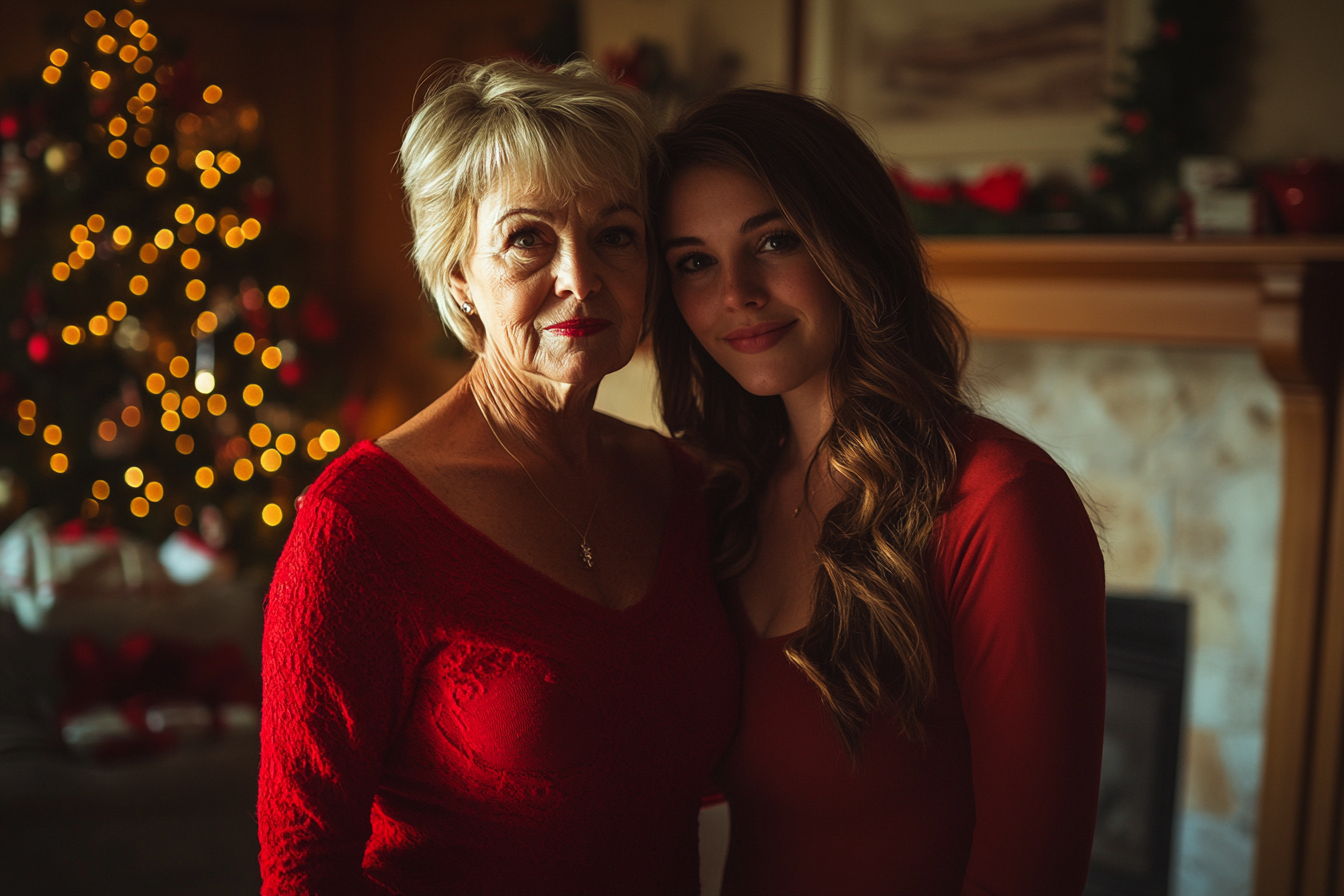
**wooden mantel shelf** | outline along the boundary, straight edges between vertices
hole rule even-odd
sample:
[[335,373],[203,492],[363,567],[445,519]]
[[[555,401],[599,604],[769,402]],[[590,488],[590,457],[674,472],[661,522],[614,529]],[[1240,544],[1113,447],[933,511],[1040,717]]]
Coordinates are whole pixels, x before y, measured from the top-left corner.
[[1261,307],[1270,281],[1300,279],[1305,265],[1317,262],[1344,262],[1344,237],[1228,239],[1180,241],[1146,237],[1044,237],[1022,238],[945,237],[926,240],[935,285],[961,312],[974,334],[1004,338],[1092,339],[1173,343],[1258,345],[1263,338]]
[[964,317],[973,335],[1005,338],[1080,339],[1196,345],[1238,345],[1255,349],[1278,385],[1283,402],[1283,483],[1257,844],[1256,891],[1259,896],[1340,896],[1344,889],[1344,822],[1339,807],[1344,804],[1344,416],[1340,386],[1344,347],[1344,237],[1190,241],[1150,238],[943,238],[927,240],[933,283]]

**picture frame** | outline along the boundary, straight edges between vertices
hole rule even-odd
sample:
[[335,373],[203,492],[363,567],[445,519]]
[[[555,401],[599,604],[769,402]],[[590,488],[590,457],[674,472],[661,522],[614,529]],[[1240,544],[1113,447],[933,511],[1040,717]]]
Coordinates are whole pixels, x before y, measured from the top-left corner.
[[991,166],[1013,164],[1035,173],[1058,170],[1081,174],[1092,152],[1107,143],[1103,128],[1112,112],[1105,99],[1128,64],[1128,50],[1142,45],[1153,30],[1151,13],[1143,0],[960,0],[952,5],[938,0],[811,0],[804,14],[799,89],[838,105],[867,124],[881,153],[919,178],[970,177]]

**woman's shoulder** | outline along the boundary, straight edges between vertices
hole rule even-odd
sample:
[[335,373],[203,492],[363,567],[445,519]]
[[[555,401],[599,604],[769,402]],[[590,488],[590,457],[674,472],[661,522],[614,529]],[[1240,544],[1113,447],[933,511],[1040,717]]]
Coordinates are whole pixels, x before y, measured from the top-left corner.
[[1022,480],[1069,478],[1049,453],[1030,439],[999,422],[976,414],[966,414],[955,423],[954,440],[957,456],[957,476],[954,493],[963,497],[988,490],[993,491]]
[[1029,517],[1051,516],[1063,512],[1066,516],[1087,515],[1072,479],[1047,451],[1025,436],[996,421],[974,414],[968,414],[956,423],[954,438],[957,452],[957,475],[944,503],[944,528],[977,528],[985,523],[997,521],[1019,526]]
[[405,519],[418,500],[417,483],[399,462],[370,441],[360,441],[327,466],[315,481],[301,495],[295,522],[295,529],[326,532],[328,536],[343,532],[356,538],[356,529],[365,535],[388,530],[398,520]]
[[304,494],[305,502],[326,500],[350,507],[370,502],[386,504],[388,488],[400,490],[405,489],[405,470],[394,458],[371,441],[360,441],[327,466]]

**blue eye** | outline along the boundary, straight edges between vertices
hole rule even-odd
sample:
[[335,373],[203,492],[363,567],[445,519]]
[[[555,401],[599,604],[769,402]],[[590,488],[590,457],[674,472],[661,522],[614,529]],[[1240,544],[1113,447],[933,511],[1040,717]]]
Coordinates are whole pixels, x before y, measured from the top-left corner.
[[509,246],[522,249],[533,249],[539,247],[540,243],[540,236],[536,230],[531,228],[525,228],[510,234],[508,242]]
[[715,260],[705,253],[693,252],[682,256],[675,261],[672,266],[677,272],[690,274],[701,271],[715,264]]
[[801,245],[801,240],[793,233],[786,231],[778,231],[766,235],[761,239],[761,250],[775,252],[786,252],[796,248]]

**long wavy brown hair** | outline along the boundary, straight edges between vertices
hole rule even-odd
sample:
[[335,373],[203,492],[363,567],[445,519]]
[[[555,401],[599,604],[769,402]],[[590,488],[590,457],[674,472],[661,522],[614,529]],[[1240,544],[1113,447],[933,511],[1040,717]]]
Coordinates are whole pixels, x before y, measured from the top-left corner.
[[[745,88],[725,92],[690,110],[660,139],[662,154],[654,180],[655,218],[672,178],[692,166],[723,166],[745,172],[762,184],[840,298],[841,334],[828,379],[835,419],[817,454],[843,495],[821,523],[811,621],[786,647],[787,655],[817,687],[851,756],[858,757],[866,725],[878,713],[889,714],[912,736],[923,737],[921,714],[936,689],[934,659],[940,633],[925,574],[925,561],[941,502],[956,474],[953,421],[968,409],[961,392],[967,345],[964,328],[951,308],[929,289],[924,253],[892,182],[878,158],[843,114],[822,101],[769,89]],[[782,398],[747,393],[700,345],[679,314],[664,277],[655,310],[654,343],[664,420],[671,431],[707,458],[711,471],[708,488],[718,575],[729,579],[749,566],[757,543],[757,513],[789,428]]]

